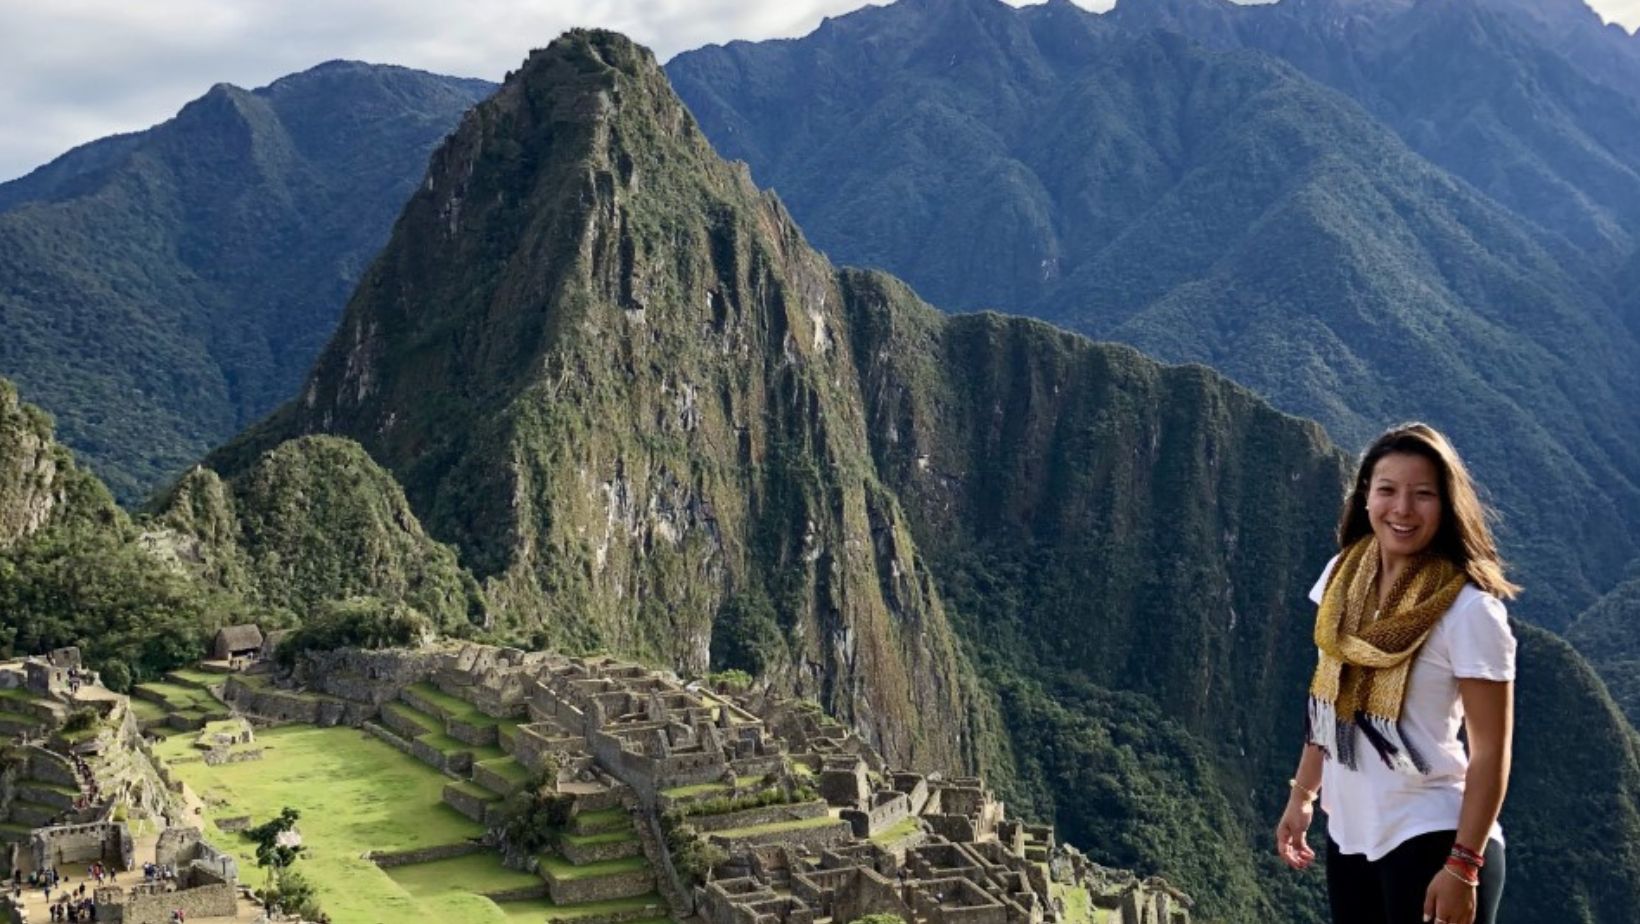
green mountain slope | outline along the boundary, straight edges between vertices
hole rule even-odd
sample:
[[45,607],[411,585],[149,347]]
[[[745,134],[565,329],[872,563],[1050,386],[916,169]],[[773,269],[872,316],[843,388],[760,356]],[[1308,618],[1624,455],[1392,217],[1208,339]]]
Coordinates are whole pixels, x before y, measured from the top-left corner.
[[[942,316],[888,276],[836,269],[811,249],[778,202],[714,155],[647,52],[607,32],[573,32],[538,53],[443,146],[298,398],[206,461],[235,485],[294,438],[326,433],[354,438],[393,474],[429,534],[456,546],[481,583],[495,634],[578,649],[600,646],[686,668],[755,668],[780,687],[819,697],[903,765],[960,764],[985,770],[1017,806],[1057,821],[1100,859],[1170,876],[1198,898],[1204,920],[1320,921],[1320,880],[1281,872],[1265,844],[1300,735],[1299,705],[1312,658],[1306,591],[1322,561],[1347,462],[1316,425],[1287,416],[1205,367],[1172,367],[1026,319]],[[1558,688],[1552,671],[1522,704],[1521,733],[1613,715],[1600,686]],[[1548,876],[1600,896],[1632,888],[1632,869],[1563,863],[1551,856],[1516,881]],[[1635,755],[1618,743],[1596,745],[1608,766],[1630,773]],[[1579,791],[1542,790],[1528,809],[1551,814]],[[1611,796],[1613,830],[1627,832],[1631,795]]]
[[[1399,419],[1424,418],[1452,433],[1503,510],[1506,549],[1529,589],[1521,614],[1563,628],[1640,550],[1640,382],[1632,358],[1640,349],[1591,261],[1423,158],[1356,104],[1264,54],[1209,51],[1183,38],[1059,3],[1015,10],[993,0],[906,2],[834,19],[801,40],[708,48],[678,56],[668,71],[724,156],[745,158],[835,259],[899,272],[934,303],[957,309],[996,307],[1031,314],[1097,337],[1122,340],[1168,361],[1208,363],[1290,411],[1320,420],[1343,445],[1354,446]],[[1231,4],[1135,2],[1117,11],[1182,9],[1233,20],[1245,14]]]
[[139,499],[291,393],[334,328],[338,310],[425,166],[428,151],[492,85],[389,67],[334,61],[252,92],[220,84],[160,127],[89,144],[0,189],[0,368],[57,417],[63,438],[127,502]]
[[225,484],[208,470],[194,470],[176,487],[164,520],[133,522],[96,477],[76,464],[71,452],[55,440],[49,416],[22,401],[14,386],[0,378],[0,658],[77,644],[92,667],[117,689],[196,661],[213,633],[222,626],[253,620],[268,628],[292,625],[350,607],[356,610],[407,608],[447,634],[467,634],[482,626],[483,610],[476,584],[456,563],[453,550],[427,539],[395,483],[354,444],[327,437],[288,442],[233,484]]
[[1640,625],[1640,568],[1636,570],[1579,616],[1567,630],[1567,639],[1592,662],[1606,681],[1612,695],[1632,723],[1640,727],[1640,641],[1635,628]]
[[1525,218],[1562,236],[1575,252],[1607,267],[1640,244],[1640,151],[1632,141],[1640,131],[1640,57],[1601,26],[1599,15],[1579,0],[1452,0],[1442,3],[1407,3],[1402,0],[1287,2],[1249,7],[1203,0],[1124,0],[1110,17],[1124,30],[1162,28],[1188,35],[1214,48],[1254,48],[1292,63],[1309,75],[1348,94],[1399,134],[1412,148]]

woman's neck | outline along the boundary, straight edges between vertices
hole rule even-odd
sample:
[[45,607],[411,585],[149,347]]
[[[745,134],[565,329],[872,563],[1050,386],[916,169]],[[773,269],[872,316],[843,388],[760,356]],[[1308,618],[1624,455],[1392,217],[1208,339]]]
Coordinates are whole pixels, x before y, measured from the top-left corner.
[[1380,550],[1380,557],[1377,589],[1380,607],[1385,604],[1392,589],[1410,564],[1412,559],[1408,556],[1394,555]]

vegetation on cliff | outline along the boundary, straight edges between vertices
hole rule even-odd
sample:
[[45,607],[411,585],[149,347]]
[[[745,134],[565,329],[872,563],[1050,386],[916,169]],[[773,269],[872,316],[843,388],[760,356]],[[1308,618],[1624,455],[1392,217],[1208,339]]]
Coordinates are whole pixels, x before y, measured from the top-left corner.
[[482,630],[484,611],[476,582],[457,565],[453,551],[427,538],[394,482],[354,444],[328,437],[294,441],[281,447],[238,482],[226,485],[211,472],[195,470],[176,487],[169,509],[158,519],[134,523],[95,476],[78,467],[70,452],[54,440],[49,416],[20,400],[15,387],[0,378],[0,589],[0,657],[75,645],[117,690],[197,660],[218,627],[251,621],[273,628],[314,620],[301,643],[341,639],[357,645],[378,637],[400,644],[420,634],[420,626],[458,635]]

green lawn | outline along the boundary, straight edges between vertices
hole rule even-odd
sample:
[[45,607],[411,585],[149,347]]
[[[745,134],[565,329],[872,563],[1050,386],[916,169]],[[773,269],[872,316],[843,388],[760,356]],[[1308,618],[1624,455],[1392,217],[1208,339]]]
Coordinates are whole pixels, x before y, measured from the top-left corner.
[[0,688],[0,699],[24,701],[37,701],[41,698],[34,695],[23,689],[17,688]]
[[416,897],[434,897],[458,887],[467,892],[485,893],[530,887],[540,883],[539,877],[526,872],[505,868],[498,853],[485,851],[451,859],[396,867],[386,871],[389,877]]
[[[264,750],[264,759],[211,767],[201,762],[172,764],[172,771],[208,801],[210,819],[247,815],[255,822],[267,820],[288,804],[302,812],[299,826],[310,852],[297,866],[318,889],[321,904],[337,924],[378,924],[401,921],[446,921],[450,924],[495,924],[506,920],[489,901],[470,895],[452,904],[441,899],[435,908],[423,902],[362,855],[374,849],[398,851],[461,842],[480,835],[483,829],[442,802],[442,789],[450,779],[359,729],[289,726],[259,731],[256,744]],[[260,887],[262,880],[248,841],[239,836],[223,834],[212,826],[206,829],[213,841],[239,856],[246,883]],[[156,749],[161,758],[191,756],[191,736],[177,736],[160,743]]]

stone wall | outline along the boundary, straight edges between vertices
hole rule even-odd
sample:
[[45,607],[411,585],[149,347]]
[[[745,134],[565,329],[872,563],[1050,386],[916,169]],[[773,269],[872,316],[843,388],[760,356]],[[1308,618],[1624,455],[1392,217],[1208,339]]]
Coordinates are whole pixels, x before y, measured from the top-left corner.
[[280,722],[304,723],[325,727],[340,725],[360,725],[375,711],[375,707],[364,703],[334,699],[272,687],[257,686],[231,675],[224,689],[224,699],[240,711],[254,717]]
[[827,814],[828,808],[824,802],[813,801],[800,803],[763,806],[716,814],[687,814],[687,822],[703,833],[728,829],[749,827],[789,821],[820,817]]
[[36,745],[29,745],[23,749],[27,758],[28,778],[78,788],[80,784],[71,764],[63,756]]
[[28,850],[23,852],[23,860],[30,865],[21,870],[25,873],[52,865],[80,863],[97,860],[117,869],[130,869],[134,860],[134,846],[130,833],[124,824],[111,822],[80,825],[67,825],[37,830],[31,833]]
[[579,736],[565,736],[556,734],[560,729],[546,723],[535,725],[521,725],[515,730],[511,752],[519,762],[534,771],[538,771],[543,767],[545,754],[566,754],[581,751],[585,746],[585,739]]
[[430,679],[438,668],[443,652],[438,650],[400,649],[373,650],[340,649],[333,651],[312,651],[304,653],[296,669],[296,677],[311,688],[336,697],[377,707],[397,697],[403,688]]
[[852,830],[849,824],[839,819],[827,825],[786,830],[778,830],[752,835],[728,837],[720,833],[710,835],[711,840],[722,845],[731,852],[739,852],[753,847],[771,844],[778,844],[794,849],[799,847],[816,851],[826,847],[846,842],[852,838]]
[[844,809],[840,815],[850,823],[857,837],[865,838],[890,828],[911,816],[910,801],[904,792],[879,792],[873,795],[874,805],[867,811]]
[[[574,879],[552,877],[549,872],[545,877],[550,897],[555,904],[562,905],[607,901],[641,895],[654,889],[654,874],[647,868],[623,873]],[[657,905],[657,914],[665,914],[665,909]]]
[[578,866],[637,856],[641,851],[640,841],[635,839],[597,842],[583,844],[569,840],[563,840],[558,845],[559,852],[570,862]]
[[468,818],[481,824],[487,824],[489,811],[492,801],[475,796],[458,783],[448,783],[442,790],[442,800]]
[[219,883],[194,888],[167,892],[146,886],[135,886],[129,891],[117,888],[99,888],[95,895],[98,906],[98,921],[116,924],[169,924],[173,919],[173,911],[182,910],[187,919],[234,916],[237,912],[237,888],[229,883]]
[[482,787],[505,797],[523,788],[526,784],[514,782],[498,773],[481,763],[474,763],[473,768],[473,781]]
[[487,849],[482,843],[475,841],[454,844],[441,845],[406,851],[373,851],[368,858],[378,866],[384,868],[389,868],[448,859],[480,852]]
[[155,848],[155,862],[162,865],[168,865],[179,871],[198,868],[216,878],[228,882],[236,882],[238,878],[237,861],[231,856],[219,850],[203,839],[199,829],[190,827],[167,828],[159,834]]

